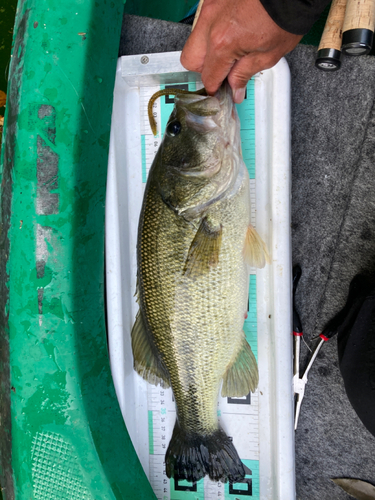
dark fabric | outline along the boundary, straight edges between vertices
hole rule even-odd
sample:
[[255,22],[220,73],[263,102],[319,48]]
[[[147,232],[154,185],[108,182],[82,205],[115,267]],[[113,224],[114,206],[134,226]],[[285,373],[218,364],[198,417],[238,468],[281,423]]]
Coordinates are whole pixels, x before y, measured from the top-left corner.
[[360,274],[355,276],[350,284],[347,300],[344,308],[330,320],[323,330],[323,335],[330,340],[336,334],[337,339],[339,366],[348,398],[359,418],[369,431],[375,436],[375,280],[374,276]]
[[338,335],[339,359],[342,359],[342,354],[345,349],[347,339],[350,334],[354,324],[366,298],[371,292],[375,285],[374,277],[370,275],[365,275],[359,274],[355,276],[350,285],[347,301],[343,309],[326,324],[322,333],[325,338],[330,339],[334,337],[332,336]]
[[303,35],[307,33],[318,19],[325,8],[330,2],[327,0],[260,0],[264,8],[276,24],[283,29],[294,34]]
[[365,299],[354,324],[350,331],[338,336],[339,367],[344,381],[346,393],[351,404],[362,422],[371,433],[375,436],[375,290]]
[[182,50],[185,43],[191,32],[191,25],[175,23],[154,19],[124,14],[119,49],[119,57],[124,55],[153,53]]

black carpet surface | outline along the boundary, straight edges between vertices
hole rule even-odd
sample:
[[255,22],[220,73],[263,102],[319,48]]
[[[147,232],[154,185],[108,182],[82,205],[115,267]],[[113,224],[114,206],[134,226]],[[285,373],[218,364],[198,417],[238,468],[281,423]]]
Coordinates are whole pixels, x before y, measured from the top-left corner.
[[[314,348],[318,341],[313,339],[322,331],[326,322],[344,306],[351,279],[359,272],[375,272],[375,266],[375,58],[370,56],[345,58],[339,71],[332,73],[322,72],[314,67],[316,48],[300,45],[286,57],[291,71],[292,91],[292,223],[293,263],[302,266],[302,276],[297,289],[296,305],[302,321],[306,344]],[[334,338],[324,344],[310,372],[296,435],[296,490],[298,500],[342,500],[352,498],[332,482],[329,478],[348,477],[366,480],[375,484],[375,439],[366,429],[348,402],[338,364],[337,342]],[[125,15],[119,55],[136,54],[181,50],[190,32],[189,26]],[[311,353],[303,344],[301,355],[301,371],[306,364]]]

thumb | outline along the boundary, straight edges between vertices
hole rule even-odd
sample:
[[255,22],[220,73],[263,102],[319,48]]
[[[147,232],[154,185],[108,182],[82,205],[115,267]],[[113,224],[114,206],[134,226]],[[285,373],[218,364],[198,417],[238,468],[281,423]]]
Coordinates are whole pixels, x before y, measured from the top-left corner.
[[188,70],[197,72],[201,72],[202,70],[207,49],[206,33],[199,23],[199,19],[197,25],[191,34],[186,42],[181,54],[180,60],[182,65]]
[[234,101],[238,103],[242,102],[245,94],[245,89],[248,82],[251,78],[253,76],[260,71],[270,68],[278,61],[275,58],[266,53],[254,52],[243,57],[234,64],[228,75],[228,81],[233,91]]
[[242,58],[235,62],[230,71],[228,75],[228,81],[230,85],[234,92],[238,89],[245,88],[247,84],[250,79],[257,71],[259,64],[257,60],[258,56],[253,53],[242,57]]

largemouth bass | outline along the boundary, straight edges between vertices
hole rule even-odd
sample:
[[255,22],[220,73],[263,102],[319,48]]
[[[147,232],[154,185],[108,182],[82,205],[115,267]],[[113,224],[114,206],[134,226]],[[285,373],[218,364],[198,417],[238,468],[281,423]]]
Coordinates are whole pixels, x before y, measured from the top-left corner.
[[214,481],[239,481],[246,475],[243,465],[231,440],[219,426],[217,416],[217,403],[220,387],[222,396],[244,396],[257,388],[258,372],[256,360],[243,332],[248,299],[248,264],[263,268],[267,255],[265,245],[250,223],[249,177],[241,155],[239,121],[229,85],[225,83],[214,97],[190,94],[176,96],[174,108],[167,125],[164,137],[149,173],[139,222],[137,255],[138,263],[138,281],[137,290],[139,309],[132,332],[132,344],[135,370],[150,383],[172,388],[176,404],[177,419],[165,458],[167,477],[175,476],[196,482],[207,474]]

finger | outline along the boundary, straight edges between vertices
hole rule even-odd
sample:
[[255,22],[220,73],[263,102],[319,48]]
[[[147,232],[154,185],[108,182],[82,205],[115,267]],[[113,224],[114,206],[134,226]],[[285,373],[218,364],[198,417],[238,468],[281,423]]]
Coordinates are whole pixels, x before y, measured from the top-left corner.
[[279,60],[272,54],[255,52],[243,57],[234,64],[228,75],[228,81],[233,91],[234,102],[239,103],[243,101],[247,84],[251,77],[262,70],[270,68]]
[[196,13],[197,22],[182,51],[180,59],[181,64],[187,69],[191,71],[201,72],[203,67],[205,57],[207,50],[207,44],[210,22],[210,17],[209,19],[210,12],[206,5],[201,3],[202,14]]
[[209,93],[214,93],[219,87],[231,70],[233,66],[245,53],[239,39],[241,31],[234,28],[232,23],[220,19],[211,27],[207,44],[207,50],[202,71],[202,80],[206,88]]
[[218,48],[218,44],[211,40],[211,42],[208,46],[202,70],[202,81],[208,93],[211,94],[215,93],[229,73],[236,62],[236,58],[231,49],[231,44],[226,44],[224,41],[222,46]]
[[206,57],[204,63],[202,70],[202,81],[206,90],[208,94],[213,95],[217,91],[224,80],[227,76],[231,69],[235,61],[231,60],[223,61],[225,60],[217,60],[216,65],[212,66],[210,59]]
[[180,57],[180,62],[186,69],[190,71],[201,72],[202,70],[207,49],[206,34],[203,29],[202,30],[197,22],[197,26],[193,33],[190,35],[184,47]]
[[192,26],[192,31],[193,31],[195,27],[201,12],[202,7],[204,2],[204,0],[199,0],[199,2],[196,11],[194,19]]

